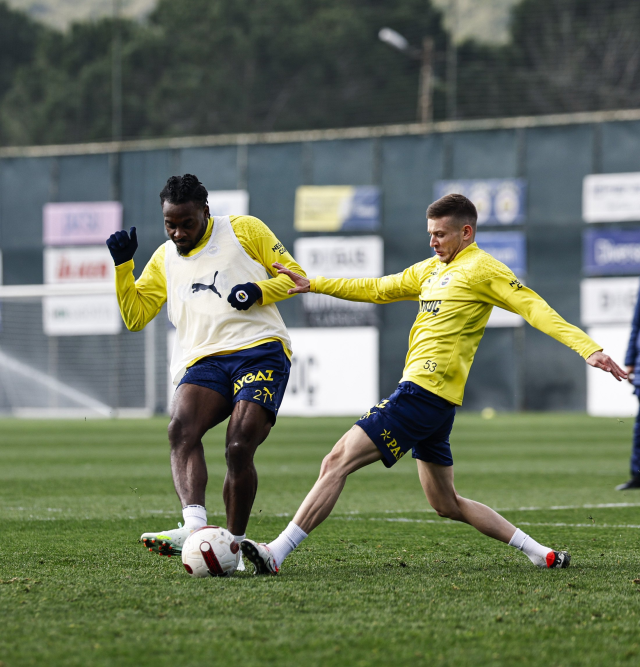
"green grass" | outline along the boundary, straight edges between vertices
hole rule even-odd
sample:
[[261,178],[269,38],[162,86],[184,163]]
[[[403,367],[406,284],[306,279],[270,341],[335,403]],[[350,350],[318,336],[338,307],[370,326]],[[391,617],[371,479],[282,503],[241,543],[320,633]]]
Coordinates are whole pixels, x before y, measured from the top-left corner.
[[[289,558],[278,578],[256,578],[244,573],[225,580],[188,578],[179,561],[149,554],[136,542],[140,532],[171,528],[181,518],[169,472],[166,420],[54,422],[0,421],[0,667],[27,665],[279,665],[329,666],[336,665],[637,665],[640,660],[640,601],[638,536],[640,492],[617,493],[612,488],[626,478],[633,420],[595,419],[580,415],[500,415],[489,421],[466,413],[459,416],[452,436],[458,492],[497,508],[545,545],[569,548],[574,560],[569,570],[540,571],[515,550],[484,537],[466,526],[442,520],[427,509],[413,461],[407,456],[390,472],[379,463],[352,476],[333,515]],[[248,531],[258,540],[274,538],[286,524],[315,479],[322,458],[352,419],[282,419],[256,456],[261,485]],[[210,522],[225,523],[220,489],[224,473],[222,428],[207,437]]]

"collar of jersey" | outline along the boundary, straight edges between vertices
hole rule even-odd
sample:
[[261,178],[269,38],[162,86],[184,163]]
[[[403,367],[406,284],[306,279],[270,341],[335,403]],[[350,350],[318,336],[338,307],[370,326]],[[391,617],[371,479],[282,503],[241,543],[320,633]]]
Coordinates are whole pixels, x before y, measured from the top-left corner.
[[186,255],[184,257],[190,258],[198,254],[202,250],[206,247],[211,237],[213,228],[213,217],[210,217],[208,221],[207,228],[203,236],[195,247]]
[[453,261],[446,265],[447,267],[452,265],[456,260],[465,254],[474,249],[478,249],[477,243],[475,242],[474,242],[468,246],[461,251],[457,254]]

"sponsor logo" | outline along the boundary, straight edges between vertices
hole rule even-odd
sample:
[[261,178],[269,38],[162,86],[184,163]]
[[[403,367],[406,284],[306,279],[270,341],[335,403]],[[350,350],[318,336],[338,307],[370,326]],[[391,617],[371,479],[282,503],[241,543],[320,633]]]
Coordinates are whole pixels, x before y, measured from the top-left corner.
[[272,248],[272,252],[276,252],[280,254],[281,255],[285,254],[287,251],[283,244],[279,242],[274,246]]
[[211,285],[207,285],[202,283],[196,283],[192,284],[192,293],[196,293],[202,291],[210,290],[221,298],[222,296],[215,286],[215,282],[219,272],[217,270],[214,275],[213,281]]
[[256,373],[248,373],[234,383],[234,395],[246,385],[256,382],[273,382],[274,380],[273,376],[274,370],[267,370],[263,371],[261,370]]
[[420,304],[419,313],[432,313],[435,317],[440,311],[440,307],[442,303],[442,300],[426,301],[420,300]]
[[404,454],[398,444],[396,439],[392,437],[391,432],[385,429],[384,429],[382,433],[380,434],[385,444],[388,448],[390,452],[394,457],[396,461],[400,459]]

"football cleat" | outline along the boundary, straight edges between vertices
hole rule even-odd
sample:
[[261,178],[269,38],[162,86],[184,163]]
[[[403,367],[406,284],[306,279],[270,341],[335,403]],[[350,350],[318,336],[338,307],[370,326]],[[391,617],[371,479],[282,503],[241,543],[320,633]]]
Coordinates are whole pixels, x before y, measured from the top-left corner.
[[159,533],[146,533],[142,534],[139,540],[150,552],[154,552],[169,557],[181,554],[183,544],[187,538],[193,531],[184,527],[179,523],[179,528]]
[[615,487],[615,490],[619,491],[623,490],[636,489],[640,488],[640,476],[633,476],[630,480],[626,482]]
[[257,543],[252,540],[244,539],[241,544],[242,553],[254,566],[254,575],[277,575],[279,570],[274,557],[271,551],[267,545],[263,543]]
[[546,557],[546,568],[556,568],[560,569],[569,567],[571,559],[571,557],[569,553],[565,551],[550,551]]

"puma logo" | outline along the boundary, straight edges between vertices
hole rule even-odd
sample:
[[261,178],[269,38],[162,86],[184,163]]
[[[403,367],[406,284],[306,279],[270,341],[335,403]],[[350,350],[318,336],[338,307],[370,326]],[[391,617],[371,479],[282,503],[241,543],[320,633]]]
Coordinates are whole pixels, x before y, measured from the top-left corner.
[[192,286],[192,293],[198,292],[202,290],[210,290],[221,298],[222,296],[215,286],[215,281],[218,274],[217,270],[214,275],[213,283],[210,285],[199,283],[194,283]]

